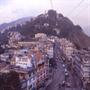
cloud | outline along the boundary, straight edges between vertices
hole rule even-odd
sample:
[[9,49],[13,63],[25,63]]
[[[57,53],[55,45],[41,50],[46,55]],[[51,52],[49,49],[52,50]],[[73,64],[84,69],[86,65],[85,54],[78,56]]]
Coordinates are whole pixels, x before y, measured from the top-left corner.
[[[41,13],[45,10],[49,9],[50,8],[49,1],[50,0],[45,0],[43,3],[43,0],[8,0],[8,4],[5,5],[1,5],[0,8],[0,15],[1,19],[0,17],[0,23],[7,22],[9,22],[16,19],[23,17],[37,15],[35,14]],[[4,0],[3,2],[5,2]]]
[[8,4],[9,0],[0,0],[0,4],[1,6],[4,5]]
[[[35,16],[41,13],[44,13],[45,9],[47,11],[48,9],[52,9],[51,8],[50,0],[0,0],[0,23],[9,22],[15,20],[19,18],[30,16]],[[75,24],[79,24],[83,27],[85,27],[85,25],[89,24],[90,26],[90,18],[89,14],[90,12],[89,0],[84,0],[84,2],[79,6],[78,7],[75,11],[74,9],[72,13],[70,13],[75,6],[76,8],[77,4],[82,0],[52,0],[55,11],[56,10],[60,13],[64,14],[64,16],[65,16],[69,15],[68,16]]]

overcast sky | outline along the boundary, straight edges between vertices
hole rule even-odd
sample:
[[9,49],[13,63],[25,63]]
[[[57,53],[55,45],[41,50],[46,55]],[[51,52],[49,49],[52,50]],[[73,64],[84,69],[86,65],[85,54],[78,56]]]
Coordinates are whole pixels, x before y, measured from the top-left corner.
[[[0,0],[0,24],[7,22],[11,22],[12,21],[23,17],[32,16],[36,16],[41,13],[43,13],[48,10],[52,8],[51,5],[50,0]],[[61,13],[65,16],[69,17],[69,19],[70,19],[75,23],[73,24],[78,24],[82,26],[82,28],[86,28],[88,27],[90,28],[90,0],[52,0],[53,4],[53,7],[56,11],[57,9],[57,12]],[[84,30],[89,33],[90,36],[90,29],[86,29]]]

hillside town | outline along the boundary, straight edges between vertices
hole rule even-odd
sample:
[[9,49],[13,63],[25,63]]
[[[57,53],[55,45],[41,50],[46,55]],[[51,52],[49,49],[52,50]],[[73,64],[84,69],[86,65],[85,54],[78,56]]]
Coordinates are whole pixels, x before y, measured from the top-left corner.
[[[47,35],[43,33],[39,33],[35,34],[35,37],[30,39],[31,40],[24,40],[24,38],[17,32],[10,32],[8,36],[8,44],[4,45],[1,45],[2,48],[6,48],[5,49],[4,53],[0,54],[0,90],[90,90],[90,48],[86,49],[78,50],[74,44],[70,41],[65,38],[59,38],[56,36],[47,36]],[[8,82],[8,77],[5,77],[5,75],[7,75],[12,72],[12,73],[17,73],[20,85],[19,83],[16,88],[15,84],[19,82],[10,81],[13,83]],[[11,84],[6,84],[6,83],[10,83]],[[13,75],[14,78],[14,74]],[[4,77],[4,81],[3,79]]]

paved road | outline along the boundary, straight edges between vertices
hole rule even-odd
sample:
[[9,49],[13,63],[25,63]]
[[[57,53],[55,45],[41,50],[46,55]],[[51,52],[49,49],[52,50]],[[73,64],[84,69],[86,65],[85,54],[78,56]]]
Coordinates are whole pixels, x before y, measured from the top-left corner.
[[[72,74],[69,70],[68,73],[69,71],[69,77],[67,81],[71,84],[71,87],[69,88],[65,87],[67,86],[59,88],[59,84],[63,84],[62,83],[65,79],[65,68],[66,68],[68,67],[63,67],[62,63],[63,65],[63,62],[59,60],[61,59],[60,56],[61,53],[60,52],[59,43],[56,43],[55,50],[56,56],[57,54],[58,60],[56,61],[57,63],[57,68],[54,73],[53,78],[53,82],[45,89],[48,90],[82,90],[81,87],[80,88],[78,81],[79,83],[79,78],[78,80],[77,76],[73,75]],[[61,54],[61,56],[62,56],[62,55]]]
[[47,90],[58,90],[58,86],[60,82],[61,83],[63,81],[64,77],[64,75],[63,77],[64,73],[63,69],[61,65],[60,66],[58,62],[57,67],[57,69],[55,73],[54,72],[53,80],[52,84],[49,86],[48,86]]
[[[71,80],[71,86],[72,84],[71,88],[65,87],[67,86],[59,88],[59,83],[60,85],[63,81],[64,79],[65,81],[65,76],[64,69],[61,62],[58,61],[57,65],[57,69],[55,70],[53,78],[53,82],[45,89],[48,90],[82,90],[80,86],[79,88],[78,80],[79,82],[78,78],[74,77],[73,77],[71,73],[69,73],[70,76],[68,80],[70,82]],[[75,86],[75,84],[76,84],[76,85]],[[77,84],[78,84],[78,85],[77,86]]]
[[[54,73],[53,80],[53,82],[48,86],[46,90],[60,90],[59,88],[59,84],[61,84],[65,78],[64,72],[64,68],[63,68],[61,63],[59,61],[57,64],[57,68]],[[65,88],[61,88],[61,90],[66,90]],[[70,89],[66,89],[68,90],[70,90]]]

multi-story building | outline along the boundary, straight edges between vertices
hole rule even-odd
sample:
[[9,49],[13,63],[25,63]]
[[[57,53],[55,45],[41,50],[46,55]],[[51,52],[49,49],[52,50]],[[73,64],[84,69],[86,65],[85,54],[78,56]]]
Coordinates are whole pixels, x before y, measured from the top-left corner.
[[21,40],[22,37],[20,33],[18,32],[8,32],[8,36],[9,40],[8,41],[9,47],[12,47],[17,48],[17,44],[19,43],[16,43],[20,40]]
[[[22,84],[22,89],[25,90],[27,87],[27,90],[32,90],[29,88],[40,88],[42,86],[46,86],[44,85],[48,86],[51,83],[52,79],[51,74],[52,76],[52,72],[49,71],[51,70],[50,63],[50,59],[53,60],[52,58],[54,57],[54,51],[53,47],[54,43],[54,38],[53,36],[53,40],[52,42],[52,38],[46,38],[48,37],[44,34],[40,34],[41,35],[40,38],[39,35],[38,33],[36,36],[36,39],[34,39],[34,41],[17,41],[17,48],[11,49],[7,51],[11,54],[11,55],[9,67],[9,70],[11,70],[15,71],[19,74],[20,80]],[[37,40],[38,36],[39,38],[39,40],[38,38]],[[57,38],[56,36],[55,39]],[[14,43],[13,41],[12,43]],[[16,34],[15,35],[16,37]]]
[[68,40],[64,38],[60,39],[61,50],[62,49],[64,54],[69,58],[67,59],[70,59],[73,52],[74,52],[75,48],[74,44]]
[[1,54],[0,57],[0,61],[5,61],[5,62],[9,60],[9,54],[7,53],[3,53],[5,54]]
[[35,33],[35,38],[42,38],[46,40],[47,36],[46,34],[42,33],[37,33],[36,35]]
[[72,60],[73,65],[72,63],[73,66],[73,69],[77,75],[81,80],[82,81],[85,88],[87,87],[85,86],[89,83],[90,85],[90,51],[88,50],[81,50],[74,52],[75,53],[71,56],[73,57]]
[[[36,51],[35,55],[36,61],[36,66],[37,80],[37,87],[38,87],[42,86],[46,84],[45,82],[48,77],[49,80],[49,59],[47,59],[47,55],[44,53],[40,51]],[[48,80],[47,81],[48,83]]]

